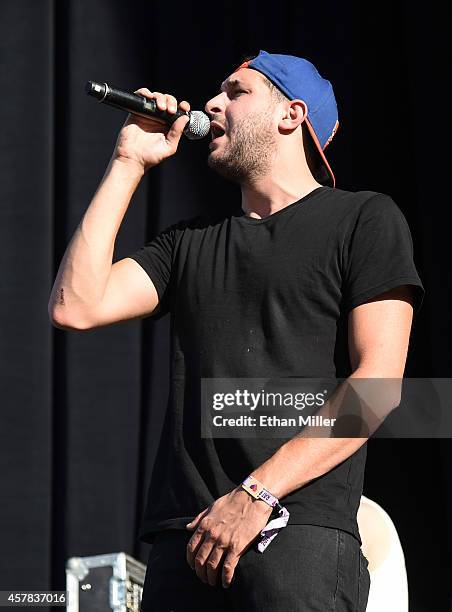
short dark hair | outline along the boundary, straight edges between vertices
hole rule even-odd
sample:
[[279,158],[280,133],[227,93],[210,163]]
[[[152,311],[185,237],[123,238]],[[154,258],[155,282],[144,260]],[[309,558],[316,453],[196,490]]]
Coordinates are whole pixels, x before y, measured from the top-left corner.
[[288,97],[278,88],[264,75],[261,73],[259,73],[263,79],[265,84],[269,89],[273,98],[276,103],[287,101],[290,101]]
[[[319,162],[319,156],[317,148],[308,129],[305,120],[301,126],[302,131],[303,145],[307,163],[313,175],[315,176]],[[265,83],[270,90],[273,100],[278,103],[290,100],[284,93],[269,80],[266,76],[261,74]]]

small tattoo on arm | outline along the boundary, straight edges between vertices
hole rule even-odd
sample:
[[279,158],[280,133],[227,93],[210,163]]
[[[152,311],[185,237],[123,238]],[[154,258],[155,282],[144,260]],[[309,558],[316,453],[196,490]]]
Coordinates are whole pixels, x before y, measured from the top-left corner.
[[64,305],[65,305],[64,296],[64,290],[62,287],[59,292],[59,304]]

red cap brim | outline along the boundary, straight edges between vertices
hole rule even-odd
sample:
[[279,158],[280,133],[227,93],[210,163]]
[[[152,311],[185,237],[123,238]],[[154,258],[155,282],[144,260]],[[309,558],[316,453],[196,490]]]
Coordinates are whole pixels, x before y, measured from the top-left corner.
[[[324,167],[329,176],[329,186],[334,187],[336,182],[335,177],[331,168],[325,156],[324,151],[310,122],[308,117],[306,117],[305,121],[310,134],[313,141],[319,153]],[[333,134],[333,136],[336,131],[338,127],[339,123],[337,121]],[[332,137],[327,143],[325,147],[326,149]]]

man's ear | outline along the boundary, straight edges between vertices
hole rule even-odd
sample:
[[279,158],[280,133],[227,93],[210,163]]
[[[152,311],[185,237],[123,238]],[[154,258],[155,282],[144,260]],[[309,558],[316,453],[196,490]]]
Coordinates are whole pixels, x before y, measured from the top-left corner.
[[300,99],[295,99],[288,102],[285,108],[285,111],[279,122],[279,126],[282,131],[292,131],[298,127],[306,118],[308,111],[307,103]]

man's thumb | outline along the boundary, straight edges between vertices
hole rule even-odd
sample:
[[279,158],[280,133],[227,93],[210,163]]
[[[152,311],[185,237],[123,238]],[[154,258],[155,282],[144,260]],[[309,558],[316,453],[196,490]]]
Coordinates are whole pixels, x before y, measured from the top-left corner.
[[189,118],[187,115],[183,115],[176,120],[172,125],[166,137],[168,142],[173,145],[175,144],[177,145],[185,128],[189,122]]

